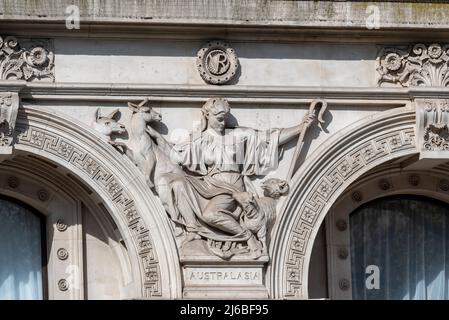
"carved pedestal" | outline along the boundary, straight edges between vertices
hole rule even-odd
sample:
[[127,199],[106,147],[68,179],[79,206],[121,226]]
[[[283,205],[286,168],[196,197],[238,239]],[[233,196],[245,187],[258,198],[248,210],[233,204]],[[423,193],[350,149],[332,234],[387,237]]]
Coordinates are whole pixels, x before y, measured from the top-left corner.
[[[265,269],[269,260],[268,256],[262,256],[257,259],[252,259],[243,255],[237,255],[228,260],[224,260],[216,256],[205,253],[203,254],[199,253],[197,249],[197,245],[201,245],[199,242],[182,251],[181,258],[181,263],[183,271],[183,297],[189,299],[216,299],[220,298],[225,299],[264,299],[268,298],[268,291],[265,285]],[[192,247],[196,247],[195,252]]]

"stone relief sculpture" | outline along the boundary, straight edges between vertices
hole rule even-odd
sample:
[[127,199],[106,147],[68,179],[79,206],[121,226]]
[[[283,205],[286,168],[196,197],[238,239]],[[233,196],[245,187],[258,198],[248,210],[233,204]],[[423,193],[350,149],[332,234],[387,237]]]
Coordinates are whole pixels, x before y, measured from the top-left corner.
[[315,112],[309,112],[301,123],[289,128],[279,128],[264,130],[242,127],[230,127],[227,122],[230,106],[227,100],[222,98],[210,98],[202,107],[201,129],[197,132],[192,132],[184,142],[173,144],[168,141],[149,124],[162,120],[161,116],[152,109],[147,98],[138,104],[131,103],[127,104],[133,113],[128,131],[130,140],[124,144],[112,143],[132,160],[144,174],[149,186],[154,188],[171,219],[174,223],[181,250],[192,243],[198,243],[215,255],[227,260],[237,254],[246,255],[250,258],[256,258],[267,254],[267,236],[269,228],[275,217],[277,199],[288,192],[289,188],[287,181],[276,178],[268,178],[260,185],[264,191],[263,197],[257,194],[250,178],[257,176],[263,176],[277,167],[280,154],[279,150],[286,143],[303,132],[317,120]]
[[91,125],[95,130],[102,134],[106,141],[114,145],[118,145],[118,143],[111,140],[111,134],[122,134],[126,131],[125,126],[118,122],[116,118],[115,118],[118,113],[119,109],[116,109],[106,116],[101,116],[100,108],[96,108],[95,117]]
[[289,190],[289,184],[284,180],[273,178],[269,178],[262,183],[262,188],[264,191],[264,197],[259,197],[255,194],[247,192],[238,193],[234,195],[234,198],[243,209],[243,213],[241,217],[241,222],[243,226],[254,234],[262,246],[262,253],[267,254],[267,233],[275,220],[277,199],[281,196],[287,194]]
[[0,80],[23,80],[30,81],[47,79],[54,82],[54,54],[41,43],[34,43],[28,48],[22,48],[16,38],[12,36],[9,36],[4,38],[0,37]]
[[412,47],[406,48],[384,48],[380,53],[378,59],[378,65],[377,70],[379,74],[378,85],[385,83],[399,84],[404,87],[413,86],[448,86],[449,82],[448,61],[449,63],[449,45],[442,45],[436,43],[428,45],[422,44],[417,44]]
[[126,154],[137,166],[144,174],[149,187],[155,187],[156,191],[160,197],[166,190],[159,190],[167,184],[164,179],[166,175],[170,173],[181,175],[184,173],[179,166],[172,162],[166,149],[169,145],[164,138],[153,129],[149,124],[155,122],[161,122],[161,115],[154,110],[149,104],[148,98],[138,104],[128,103],[128,107],[132,110],[131,124],[129,130],[129,141],[124,147]]

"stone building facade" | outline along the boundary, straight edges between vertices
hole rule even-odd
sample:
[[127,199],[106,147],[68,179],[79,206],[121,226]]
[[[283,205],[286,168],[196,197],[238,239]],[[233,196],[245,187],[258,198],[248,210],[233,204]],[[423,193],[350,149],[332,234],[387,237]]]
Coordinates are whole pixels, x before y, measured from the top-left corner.
[[[423,253],[445,260],[445,249],[429,250],[433,243],[445,243],[444,215],[449,199],[448,63],[449,5],[446,1],[383,1],[374,3],[362,1],[107,1],[91,0],[34,2],[0,0],[0,194],[3,250],[0,266],[0,294],[1,298],[105,299],[260,298],[278,299],[417,298],[419,280],[389,278],[396,271],[416,272],[415,263],[393,262],[396,252],[410,252],[404,259]],[[447,298],[444,288],[435,294],[438,280],[431,280],[424,297]],[[404,249],[376,239],[388,239],[393,243],[409,243],[424,233],[434,235]],[[384,289],[382,285],[396,281],[399,289],[406,281],[413,290]],[[428,226],[407,216],[413,211],[414,218],[430,210]],[[404,216],[393,221],[383,213],[388,208]],[[406,230],[415,230],[408,238],[392,236]],[[432,263],[436,279],[443,269]],[[364,287],[365,279],[381,289]]]

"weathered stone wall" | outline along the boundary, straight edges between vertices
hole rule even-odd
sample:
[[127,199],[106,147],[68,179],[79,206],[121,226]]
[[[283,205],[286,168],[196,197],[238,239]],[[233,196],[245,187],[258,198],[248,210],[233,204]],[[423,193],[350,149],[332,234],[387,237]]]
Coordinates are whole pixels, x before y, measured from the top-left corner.
[[449,24],[449,4],[445,1],[434,1],[430,2],[416,1],[293,1],[257,0],[229,0],[225,1],[217,0],[202,1],[166,0],[127,1],[113,0],[108,1],[96,0],[28,1],[23,0],[5,0],[0,3],[0,12],[3,19],[48,20],[66,19],[64,13],[67,6],[74,4],[80,8],[81,18],[86,21],[110,21],[184,23],[233,24],[259,24],[267,26],[302,26],[317,27],[321,26],[350,27],[365,27],[367,14],[366,9],[368,5],[374,4],[379,7],[381,14],[381,24],[385,27],[440,27],[447,28]]

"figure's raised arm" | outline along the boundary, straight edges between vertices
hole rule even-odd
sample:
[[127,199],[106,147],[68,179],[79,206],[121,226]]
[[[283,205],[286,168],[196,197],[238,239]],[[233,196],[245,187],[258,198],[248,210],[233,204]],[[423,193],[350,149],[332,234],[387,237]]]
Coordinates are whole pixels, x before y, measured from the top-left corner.
[[[279,144],[281,145],[289,141],[296,136],[299,135],[304,136],[305,132],[310,126],[316,122],[324,123],[323,115],[327,108],[327,102],[322,99],[316,99],[311,102],[309,109],[309,111],[305,116],[301,124],[289,128],[285,128],[281,129],[279,140]],[[317,116],[315,111],[319,110]],[[319,109],[315,110],[318,105]],[[299,140],[303,140],[300,137]]]
[[305,116],[305,117],[303,121],[298,125],[292,127],[280,129],[279,144],[280,145],[287,143],[289,141],[300,134],[303,130],[308,130],[306,129],[312,125],[312,124],[316,122],[317,118],[315,114],[311,113],[310,113]]

